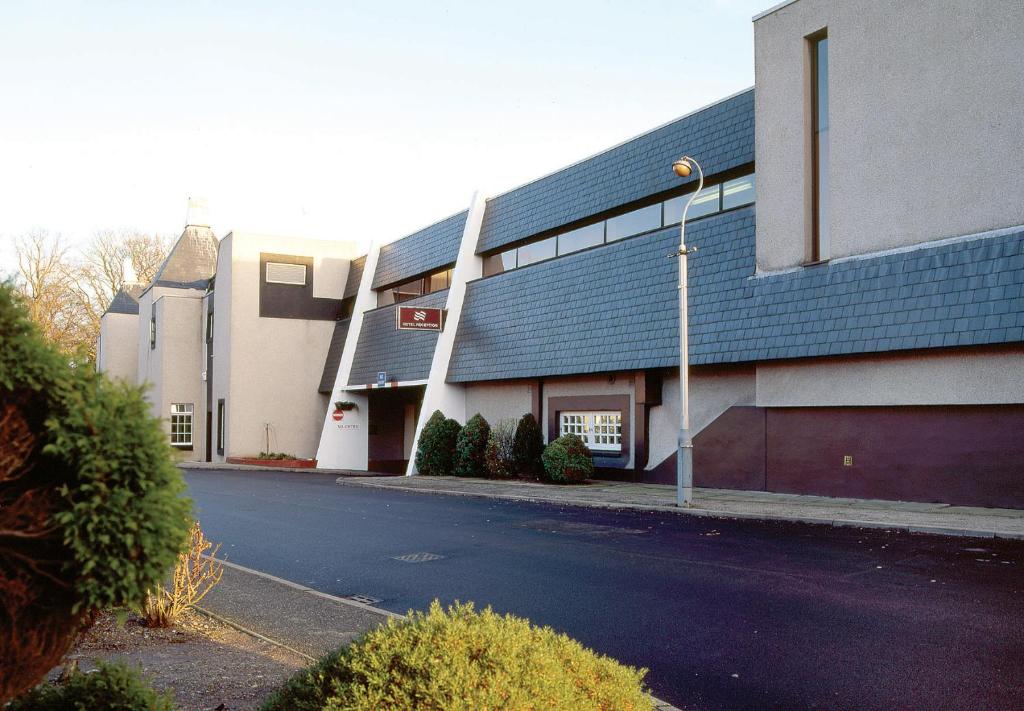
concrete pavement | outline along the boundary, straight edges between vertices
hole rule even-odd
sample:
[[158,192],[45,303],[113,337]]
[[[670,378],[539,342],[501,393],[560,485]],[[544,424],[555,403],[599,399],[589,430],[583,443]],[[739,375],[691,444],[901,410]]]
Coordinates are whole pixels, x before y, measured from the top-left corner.
[[1020,510],[952,506],[947,504],[854,499],[718,489],[695,489],[693,508],[680,509],[675,506],[675,487],[663,485],[601,481],[592,481],[585,485],[561,486],[531,482],[448,477],[355,477],[343,475],[337,478],[338,484],[430,493],[618,509],[654,510],[701,516],[790,521],[839,526],[847,526],[986,538],[1024,539],[1024,511]]

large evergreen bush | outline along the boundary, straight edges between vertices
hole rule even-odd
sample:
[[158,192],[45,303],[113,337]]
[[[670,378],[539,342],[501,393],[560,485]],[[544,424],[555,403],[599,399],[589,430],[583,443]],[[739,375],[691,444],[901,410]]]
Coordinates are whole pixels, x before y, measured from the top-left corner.
[[184,483],[170,456],[171,451],[159,422],[152,417],[140,389],[110,381],[82,363],[75,364],[42,339],[9,285],[0,284],[0,703],[35,684],[63,655],[94,611],[114,605],[136,606],[144,602],[146,590],[160,583],[184,542],[189,525],[190,503],[182,497]]
[[461,427],[457,421],[445,417],[440,410],[436,410],[427,421],[420,435],[415,460],[415,468],[419,474],[431,476],[447,476],[452,474],[454,469],[456,443]]
[[158,693],[142,678],[137,670],[122,663],[109,664],[101,663],[97,671],[89,673],[74,672],[63,685],[44,684],[11,702],[6,711],[84,711],[88,710],[119,711],[173,711],[176,707],[170,695]]
[[491,430],[489,423],[478,413],[469,419],[458,435],[456,443],[456,454],[454,472],[455,476],[468,477],[481,477],[486,476],[486,469],[485,456],[488,438]]
[[524,476],[538,476],[543,472],[541,458],[544,447],[543,436],[536,420],[532,414],[526,413],[519,421],[514,438],[513,455],[514,469],[516,474]]
[[478,614],[471,604],[453,606],[444,611],[436,600],[427,613],[412,612],[405,622],[392,619],[345,648],[329,654],[295,676],[263,706],[264,711],[318,711],[329,709],[356,711],[480,709],[550,709],[639,711],[652,709],[652,701],[641,684],[646,670],[637,670],[590,651],[568,637],[511,615],[500,616],[488,608]]
[[555,483],[576,483],[584,481],[592,475],[594,470],[591,453],[589,449],[580,437],[574,434],[566,434],[553,441],[544,449],[542,457],[545,477],[548,481]]

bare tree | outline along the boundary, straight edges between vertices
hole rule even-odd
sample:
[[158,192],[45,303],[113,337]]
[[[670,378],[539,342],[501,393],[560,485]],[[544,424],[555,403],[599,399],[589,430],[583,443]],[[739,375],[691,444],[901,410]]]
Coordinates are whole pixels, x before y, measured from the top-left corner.
[[75,292],[74,266],[69,262],[69,251],[59,234],[52,235],[43,230],[36,230],[16,239],[15,244],[18,267],[16,283],[19,291],[27,303],[31,317],[39,326],[45,337],[66,351],[71,352],[84,345],[87,338],[77,296]]
[[89,331],[94,334],[92,351],[99,333],[100,319],[113,298],[128,278],[124,272],[125,262],[130,263],[137,283],[146,284],[150,282],[169,252],[171,241],[164,236],[127,230],[106,230],[97,233],[85,251],[81,263],[77,265],[75,283],[75,295]]
[[32,318],[40,327],[45,336],[66,351],[83,353],[88,359],[94,359],[101,317],[124,282],[124,264],[130,261],[137,283],[148,283],[155,275],[170,249],[171,241],[163,236],[126,230],[97,232],[81,258],[76,259],[60,237],[43,231],[31,232],[15,240],[18,265],[16,284],[28,304]]

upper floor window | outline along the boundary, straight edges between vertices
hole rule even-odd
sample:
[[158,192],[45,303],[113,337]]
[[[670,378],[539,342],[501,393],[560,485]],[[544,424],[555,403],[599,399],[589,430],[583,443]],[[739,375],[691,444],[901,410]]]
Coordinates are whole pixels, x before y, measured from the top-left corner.
[[150,318],[150,348],[155,350],[157,333],[156,319],[155,315]]
[[206,339],[208,343],[213,341],[214,311],[208,311],[207,315],[206,328]]
[[[548,259],[677,224],[681,221],[684,208],[692,193],[642,207],[590,224],[484,257],[483,276],[490,276]],[[688,221],[754,203],[755,199],[755,174],[751,173],[722,183],[708,186],[695,196],[687,214]]]
[[451,283],[452,268],[449,267],[415,279],[378,291],[378,306],[384,306],[405,301],[420,296],[449,288]]
[[824,30],[808,38],[810,53],[811,115],[810,127],[811,133],[811,218],[810,261],[818,261],[829,258],[828,201],[829,146],[829,71],[827,34]]

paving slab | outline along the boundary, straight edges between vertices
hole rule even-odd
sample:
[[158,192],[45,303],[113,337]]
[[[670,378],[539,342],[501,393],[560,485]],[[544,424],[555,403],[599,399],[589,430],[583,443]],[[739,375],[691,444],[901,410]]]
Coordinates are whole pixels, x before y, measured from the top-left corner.
[[829,497],[698,488],[694,492],[694,506],[685,508],[675,507],[675,487],[667,485],[596,481],[582,485],[562,486],[526,481],[505,481],[452,477],[355,477],[343,475],[335,479],[339,484],[404,490],[424,493],[531,501],[580,506],[668,511],[689,515],[734,518],[796,521],[819,524],[883,528],[933,534],[993,538],[1024,539],[1024,510],[955,506],[939,503],[833,498]]

